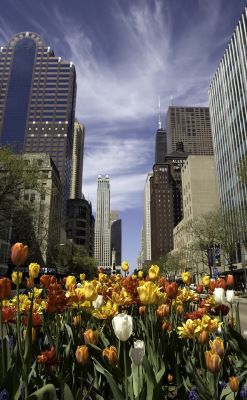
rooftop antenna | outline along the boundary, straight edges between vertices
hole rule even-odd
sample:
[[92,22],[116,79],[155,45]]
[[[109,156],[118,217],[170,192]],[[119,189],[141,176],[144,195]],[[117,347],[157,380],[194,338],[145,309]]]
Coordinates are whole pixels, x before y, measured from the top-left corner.
[[173,106],[173,96],[171,96],[170,99],[170,105]]
[[160,96],[158,96],[158,103],[159,117],[158,128],[161,129],[162,129],[161,116],[161,107],[160,100]]

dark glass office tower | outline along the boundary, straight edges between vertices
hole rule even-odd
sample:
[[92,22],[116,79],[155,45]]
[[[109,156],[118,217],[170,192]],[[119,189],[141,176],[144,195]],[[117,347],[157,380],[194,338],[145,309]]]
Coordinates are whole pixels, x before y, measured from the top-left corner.
[[157,131],[156,135],[155,146],[155,163],[163,163],[166,155],[167,153],[167,134],[165,129],[161,128],[160,127]]
[[71,171],[72,136],[74,122],[76,87],[76,73],[73,63],[62,60],[61,57],[55,57],[54,52],[46,46],[41,37],[35,33],[27,32],[22,32],[11,38],[9,42],[0,49],[0,144],[11,146],[15,151],[49,153],[58,168],[61,181],[64,187],[64,201],[68,196]]

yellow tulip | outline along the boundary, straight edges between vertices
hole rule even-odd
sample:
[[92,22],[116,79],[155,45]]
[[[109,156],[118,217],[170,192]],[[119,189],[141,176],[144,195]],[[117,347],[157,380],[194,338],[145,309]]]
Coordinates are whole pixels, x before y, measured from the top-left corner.
[[76,285],[76,280],[75,276],[68,276],[67,275],[66,280],[65,286],[67,290],[69,290],[73,287],[72,286]]
[[187,272],[183,272],[182,275],[182,279],[185,284],[190,284],[191,282],[191,278],[190,273],[186,271]]
[[143,272],[144,271],[140,270],[138,272],[138,278],[141,279],[143,278]]
[[19,282],[19,284],[22,280],[22,272],[18,271],[14,271],[11,275],[12,280],[15,285],[17,284],[17,278]]
[[107,277],[107,275],[101,272],[100,272],[98,276],[99,282],[103,283],[104,282],[106,281]]
[[209,342],[210,348],[215,351],[221,356],[224,354],[224,342],[222,338],[218,337],[217,337],[212,341],[211,339]]
[[32,263],[30,264],[29,265],[29,276],[31,279],[35,279],[39,274],[40,269],[40,265],[36,263]]
[[127,261],[123,261],[122,264],[122,266],[121,267],[124,272],[127,272],[129,269],[129,265]]
[[80,273],[80,278],[81,282],[85,280],[85,275],[83,272],[81,275]]
[[92,283],[94,282],[85,282],[83,287],[85,299],[89,301],[93,301],[97,299],[98,295],[98,291],[96,286]]
[[205,351],[205,356],[206,366],[209,371],[214,374],[216,374],[219,372],[221,365],[221,359],[217,352],[213,351],[215,350]]
[[145,283],[137,288],[138,293],[140,298],[141,303],[146,304],[152,304],[156,303],[157,297],[158,287],[152,282],[149,281]]
[[202,283],[205,287],[209,286],[210,280],[210,276],[206,275],[202,277]]
[[152,265],[149,269],[148,273],[149,277],[150,280],[154,280],[158,278],[159,276],[160,268],[156,265]]

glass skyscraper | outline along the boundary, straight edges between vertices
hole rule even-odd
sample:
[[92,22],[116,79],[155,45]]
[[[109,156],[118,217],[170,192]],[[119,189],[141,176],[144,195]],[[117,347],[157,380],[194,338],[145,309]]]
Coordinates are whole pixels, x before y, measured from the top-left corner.
[[246,226],[247,186],[242,184],[239,178],[238,169],[240,161],[247,153],[247,58],[246,54],[247,42],[247,8],[246,8],[226,49],[223,57],[214,76],[209,89],[209,105],[212,128],[213,141],[216,163],[217,177],[220,201],[222,207],[225,212],[230,212],[234,211],[234,215],[237,216],[239,225],[239,241],[246,241]]
[[68,198],[71,169],[72,137],[74,122],[76,90],[76,75],[75,68],[72,62],[65,61],[55,56],[51,48],[46,46],[42,38],[35,33],[23,32],[13,36],[5,46],[0,48],[0,145],[10,145],[15,151],[26,152],[45,152],[51,156],[59,172],[61,181],[64,187],[64,198]]

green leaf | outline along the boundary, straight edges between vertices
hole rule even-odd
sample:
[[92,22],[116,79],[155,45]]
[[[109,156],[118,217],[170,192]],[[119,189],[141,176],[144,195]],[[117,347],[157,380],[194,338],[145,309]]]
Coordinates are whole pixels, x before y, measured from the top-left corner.
[[74,400],[74,398],[71,390],[69,386],[65,383],[64,386],[64,391],[63,389],[64,395],[64,399],[69,400]]
[[92,360],[94,361],[95,368],[96,368],[98,372],[102,373],[106,378],[107,379],[112,391],[114,398],[115,399],[120,400],[124,400],[124,397],[113,377],[107,370],[103,368],[99,362],[94,358],[92,356]]
[[28,400],[57,400],[56,390],[54,385],[50,384],[48,384],[43,387],[30,395],[28,398]]
[[149,380],[152,385],[155,385],[156,383],[156,381],[154,373],[149,361],[146,355],[144,355],[142,363],[143,367],[144,368],[146,373]]

